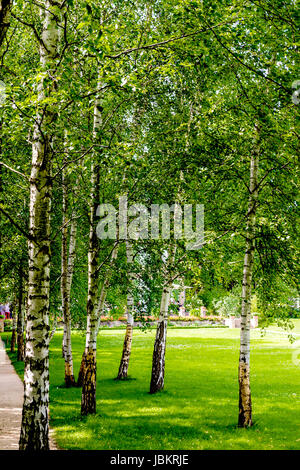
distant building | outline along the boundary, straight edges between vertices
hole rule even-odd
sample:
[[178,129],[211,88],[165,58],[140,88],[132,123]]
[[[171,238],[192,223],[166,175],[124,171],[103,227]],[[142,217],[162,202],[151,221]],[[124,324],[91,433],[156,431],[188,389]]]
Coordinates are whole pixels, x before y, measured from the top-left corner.
[[290,298],[291,304],[290,303],[291,308],[298,310],[300,309],[300,297],[295,297],[297,298]]
[[[239,318],[232,316],[231,316],[225,319],[225,325],[229,327],[230,328],[241,328],[241,320],[240,316]],[[255,315],[250,320],[250,328],[257,328],[258,326],[258,317],[259,316]]]
[[[189,312],[185,310],[187,309],[185,307],[186,293],[186,289],[192,289],[190,288],[192,287],[179,284],[173,284],[173,290],[175,290],[179,291],[178,300],[177,302],[178,306],[178,312],[179,316],[189,316]],[[174,300],[173,295],[172,296],[172,300]]]
[[10,311],[10,307],[8,303],[6,304],[0,304],[0,315],[3,315],[5,319],[9,319],[13,316],[12,315]]

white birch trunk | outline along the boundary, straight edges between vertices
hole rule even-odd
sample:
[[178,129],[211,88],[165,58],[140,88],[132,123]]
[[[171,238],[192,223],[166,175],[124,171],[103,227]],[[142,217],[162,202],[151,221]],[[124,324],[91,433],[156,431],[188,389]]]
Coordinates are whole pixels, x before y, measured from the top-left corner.
[[98,317],[97,334],[98,334],[101,322],[101,315],[103,312],[106,297],[110,282],[111,275],[112,271],[112,267],[114,262],[117,257],[118,246],[115,246],[112,251],[110,262],[110,264],[105,273],[104,281],[103,281],[97,303],[97,319]]
[[[32,152],[32,165],[30,181],[30,220],[29,224],[31,239],[29,243],[29,267],[28,300],[24,381],[24,399],[20,440],[20,450],[49,450],[49,420],[48,416],[49,396],[49,298],[50,276],[50,220],[51,198],[51,133],[50,129],[55,113],[55,106],[44,105],[43,112],[38,113],[34,130]],[[45,0],[45,8],[41,12],[43,16],[42,43],[40,46],[40,64],[44,73],[38,85],[38,98],[41,103],[53,92],[53,83],[55,71],[55,59],[57,55],[58,41],[58,26],[57,22],[60,15],[60,9],[49,0]],[[49,84],[49,76],[52,78]]]
[[67,288],[66,290],[67,282],[67,252],[68,238],[67,201],[67,191],[65,174],[65,170],[63,168],[62,173],[62,232],[61,255],[61,279],[60,283],[62,308],[63,326],[62,355],[64,359],[66,356],[66,321],[65,317],[68,300],[67,297]]
[[14,301],[13,306],[13,314],[12,333],[10,346],[10,350],[11,352],[15,352],[16,339],[17,333],[17,322],[18,312],[16,303]]
[[24,276],[22,264],[22,261],[20,261],[19,276],[19,289],[18,308],[17,331],[17,361],[23,361],[24,359],[24,303]]
[[70,308],[71,304],[71,288],[75,262],[76,250],[77,222],[75,218],[75,214],[73,212],[72,219],[70,228],[69,247],[68,259],[67,272],[67,282],[66,286],[67,296],[67,307],[65,311],[66,336],[65,339],[65,381],[67,386],[71,386],[75,385],[75,381],[74,377],[73,366],[72,345],[71,338],[71,312]]
[[258,173],[259,157],[258,140],[259,138],[257,125],[255,131],[256,133],[254,145],[254,150],[251,156],[250,170],[249,200],[248,205],[246,235],[246,247],[244,261],[242,291],[242,301],[241,322],[240,343],[239,376],[239,416],[238,425],[241,427],[250,427],[252,424],[252,411],[250,381],[250,330],[251,308],[251,291],[253,267],[254,263],[255,245],[256,209],[257,209],[258,191],[257,185],[258,183]]
[[4,41],[10,24],[10,15],[12,3],[12,0],[0,0],[0,48]]
[[[110,266],[107,270],[100,290],[100,294],[98,296],[96,308],[97,324],[97,330],[96,337],[98,334],[101,322],[101,316],[104,308],[107,292],[109,285],[111,273],[111,268],[113,263],[117,256],[117,251],[118,247],[116,245],[112,251],[111,257]],[[90,337],[91,330],[90,327],[90,319],[88,316],[87,321],[87,326],[85,348],[82,357],[80,369],[77,382],[77,386],[83,386],[83,381],[85,370],[85,363]]]
[[[89,250],[88,248],[88,288],[87,311],[87,324],[86,345],[84,363],[81,408],[81,414],[86,415],[96,413],[96,345],[98,329],[97,303],[99,271],[98,269],[99,247],[96,231],[96,216],[97,206],[99,202],[99,165],[97,161],[97,156],[94,152],[91,174],[90,217]],[[95,102],[94,111],[94,121],[93,136],[95,140],[102,125],[100,101],[98,97]]]
[[49,342],[51,341],[55,334],[57,327],[57,317],[55,317],[52,328],[52,330],[49,336]]
[[[118,380],[125,380],[128,376],[128,370],[131,351],[133,332],[134,317],[133,313],[134,305],[134,300],[132,295],[130,291],[132,286],[129,286],[129,291],[127,295],[127,322],[124,340],[121,360],[117,377]],[[133,261],[133,254],[132,247],[129,241],[127,239],[126,244],[126,248],[127,262],[129,271]],[[129,272],[129,277],[130,283],[131,285],[134,278],[134,274]]]
[[[156,337],[154,345],[152,364],[152,370],[150,386],[150,393],[152,394],[164,389],[165,365],[166,342],[167,334],[168,312],[172,290],[171,272],[173,269],[177,247],[175,241],[173,246],[171,245],[170,253],[169,270],[165,267],[165,284],[164,284],[161,298],[160,313],[157,326]],[[179,216],[177,203],[174,210],[174,219]]]
[[179,296],[179,305],[180,303],[179,310],[179,316],[185,316],[186,312],[185,307],[185,303],[186,293],[185,288],[183,288],[180,293]]
[[61,274],[61,287],[62,309],[64,325],[63,343],[62,347],[63,351],[63,356],[65,360],[65,381],[66,387],[76,386],[73,370],[73,364],[71,340],[71,315],[70,306],[71,286],[75,260],[76,239],[77,225],[75,217],[73,212],[70,228],[69,251],[68,250],[68,191],[67,180],[63,170],[62,174],[63,194],[63,214],[62,223],[63,227],[62,232]]
[[151,381],[150,386],[150,393],[152,394],[164,389],[165,358],[166,344],[167,330],[168,314],[169,302],[170,304],[171,288],[167,286],[163,288],[161,299],[160,309],[160,313],[157,328],[153,354],[152,369]]

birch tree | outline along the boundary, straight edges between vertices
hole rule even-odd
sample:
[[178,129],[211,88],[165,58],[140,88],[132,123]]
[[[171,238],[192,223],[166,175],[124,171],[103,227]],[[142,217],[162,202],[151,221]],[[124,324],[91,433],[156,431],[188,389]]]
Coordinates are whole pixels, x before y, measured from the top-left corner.
[[18,305],[17,329],[17,361],[24,361],[24,318],[25,296],[24,282],[23,263],[20,259],[19,276],[19,282]]
[[[130,284],[127,296],[127,321],[124,341],[122,355],[121,359],[118,373],[117,378],[119,380],[126,379],[128,375],[128,369],[131,352],[132,339],[133,335],[133,331],[134,317],[133,313],[134,305],[134,300],[131,292],[132,286]],[[133,261],[133,257],[132,246],[131,244],[127,239],[126,244],[126,253],[128,267],[129,271]],[[133,279],[133,273],[129,272],[129,279],[132,285]]]
[[0,48],[6,36],[10,23],[10,15],[12,4],[12,0],[1,0],[0,3]]
[[166,342],[167,332],[168,312],[170,300],[171,290],[170,286],[165,286],[162,291],[159,317],[157,326],[156,335],[154,346],[152,364],[152,370],[150,386],[150,393],[153,394],[163,389],[164,387],[165,360]]
[[[110,280],[114,263],[117,256],[118,246],[116,243],[111,252],[109,265],[105,271],[103,275],[103,279],[98,288],[97,302],[95,309],[95,315],[97,319],[97,324],[96,328],[97,330],[96,337],[99,331],[101,320],[101,315],[102,315],[108,290],[110,284]],[[79,372],[77,382],[77,386],[81,387],[83,385],[85,370],[85,361],[87,353],[88,344],[90,336],[90,330],[88,322],[87,324],[86,341],[85,348],[83,353]]]
[[15,304],[13,306],[12,328],[12,332],[10,346],[10,350],[12,353],[15,352],[16,339],[17,335],[17,327],[18,311]]
[[174,243],[170,250],[170,258],[167,264],[164,268],[165,274],[165,280],[161,296],[159,317],[157,325],[156,336],[154,346],[152,362],[152,369],[150,385],[150,393],[153,394],[163,389],[164,388],[165,366],[166,341],[167,337],[168,314],[170,301],[172,290],[171,282],[172,283],[170,271],[174,263],[176,251],[176,245]]
[[249,201],[248,204],[246,234],[246,248],[244,258],[243,278],[242,287],[242,302],[241,321],[240,344],[239,371],[239,416],[238,425],[241,427],[248,427],[252,426],[252,411],[250,381],[250,330],[251,308],[251,298],[252,276],[254,263],[255,243],[256,214],[258,198],[258,180],[259,158],[259,129],[256,123],[255,128],[254,148],[251,156],[250,167]]
[[[76,241],[77,223],[74,211],[72,212],[71,219],[71,223],[68,219],[68,184],[64,168],[62,171],[62,191],[63,195],[62,206],[63,215],[62,222],[62,237],[61,260],[61,287],[62,309],[64,328],[62,349],[65,362],[65,381],[66,387],[75,386],[76,383],[74,378],[73,367],[72,347],[71,340],[71,312],[70,308],[72,279],[74,269]],[[70,224],[69,249],[68,246],[68,242],[69,222]]]
[[49,397],[49,290],[50,268],[50,221],[51,199],[51,145],[52,141],[51,128],[56,112],[55,104],[47,105],[47,100],[53,93],[53,83],[55,79],[61,9],[59,5],[51,0],[46,0],[45,8],[41,8],[40,13],[43,23],[41,38],[39,43],[40,51],[40,66],[42,71],[40,80],[38,84],[38,101],[40,106],[36,117],[33,134],[32,155],[32,163],[30,180],[29,265],[28,300],[24,381],[24,398],[20,439],[20,450],[49,450],[49,417],[48,413]]
[[[87,310],[87,320],[86,347],[84,352],[83,363],[84,370],[83,375],[81,410],[82,415],[92,414],[96,412],[96,345],[98,329],[97,305],[99,276],[99,243],[96,231],[96,214],[99,201],[100,167],[98,160],[98,156],[95,151],[92,156],[91,183],[90,206],[90,226],[89,237],[88,260],[88,287]],[[100,98],[95,99],[94,112],[93,137],[95,142],[102,124]]]

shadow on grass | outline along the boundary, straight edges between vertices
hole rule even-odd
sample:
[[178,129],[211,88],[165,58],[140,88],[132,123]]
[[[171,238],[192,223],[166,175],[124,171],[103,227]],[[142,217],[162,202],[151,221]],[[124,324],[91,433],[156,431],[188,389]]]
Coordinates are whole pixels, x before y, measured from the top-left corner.
[[127,377],[121,378],[115,377],[113,380],[116,382],[124,382],[135,381],[138,379],[130,376]]

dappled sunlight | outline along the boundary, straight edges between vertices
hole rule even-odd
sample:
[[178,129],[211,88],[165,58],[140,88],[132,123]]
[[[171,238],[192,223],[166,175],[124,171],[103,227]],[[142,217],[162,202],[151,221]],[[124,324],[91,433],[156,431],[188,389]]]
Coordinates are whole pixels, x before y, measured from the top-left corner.
[[[254,427],[248,430],[237,429],[238,399],[237,374],[238,346],[237,332],[230,333],[226,329],[201,332],[194,330],[172,330],[168,333],[165,386],[164,391],[154,395],[149,395],[149,387],[154,335],[135,330],[129,374],[134,380],[119,382],[114,380],[118,368],[124,331],[105,332],[99,341],[97,383],[97,415],[86,418],[80,417],[81,388],[63,389],[64,362],[61,356],[61,332],[55,335],[51,343],[50,376],[50,410],[51,422],[59,447],[77,449],[269,449],[300,448],[297,415],[300,410],[298,368],[292,361],[292,350],[288,342],[283,343],[281,339],[276,342],[267,338],[256,338],[252,345],[252,393],[254,416]],[[78,371],[85,339],[75,332],[73,340],[75,376]],[[272,362],[265,360],[272,357]]]

